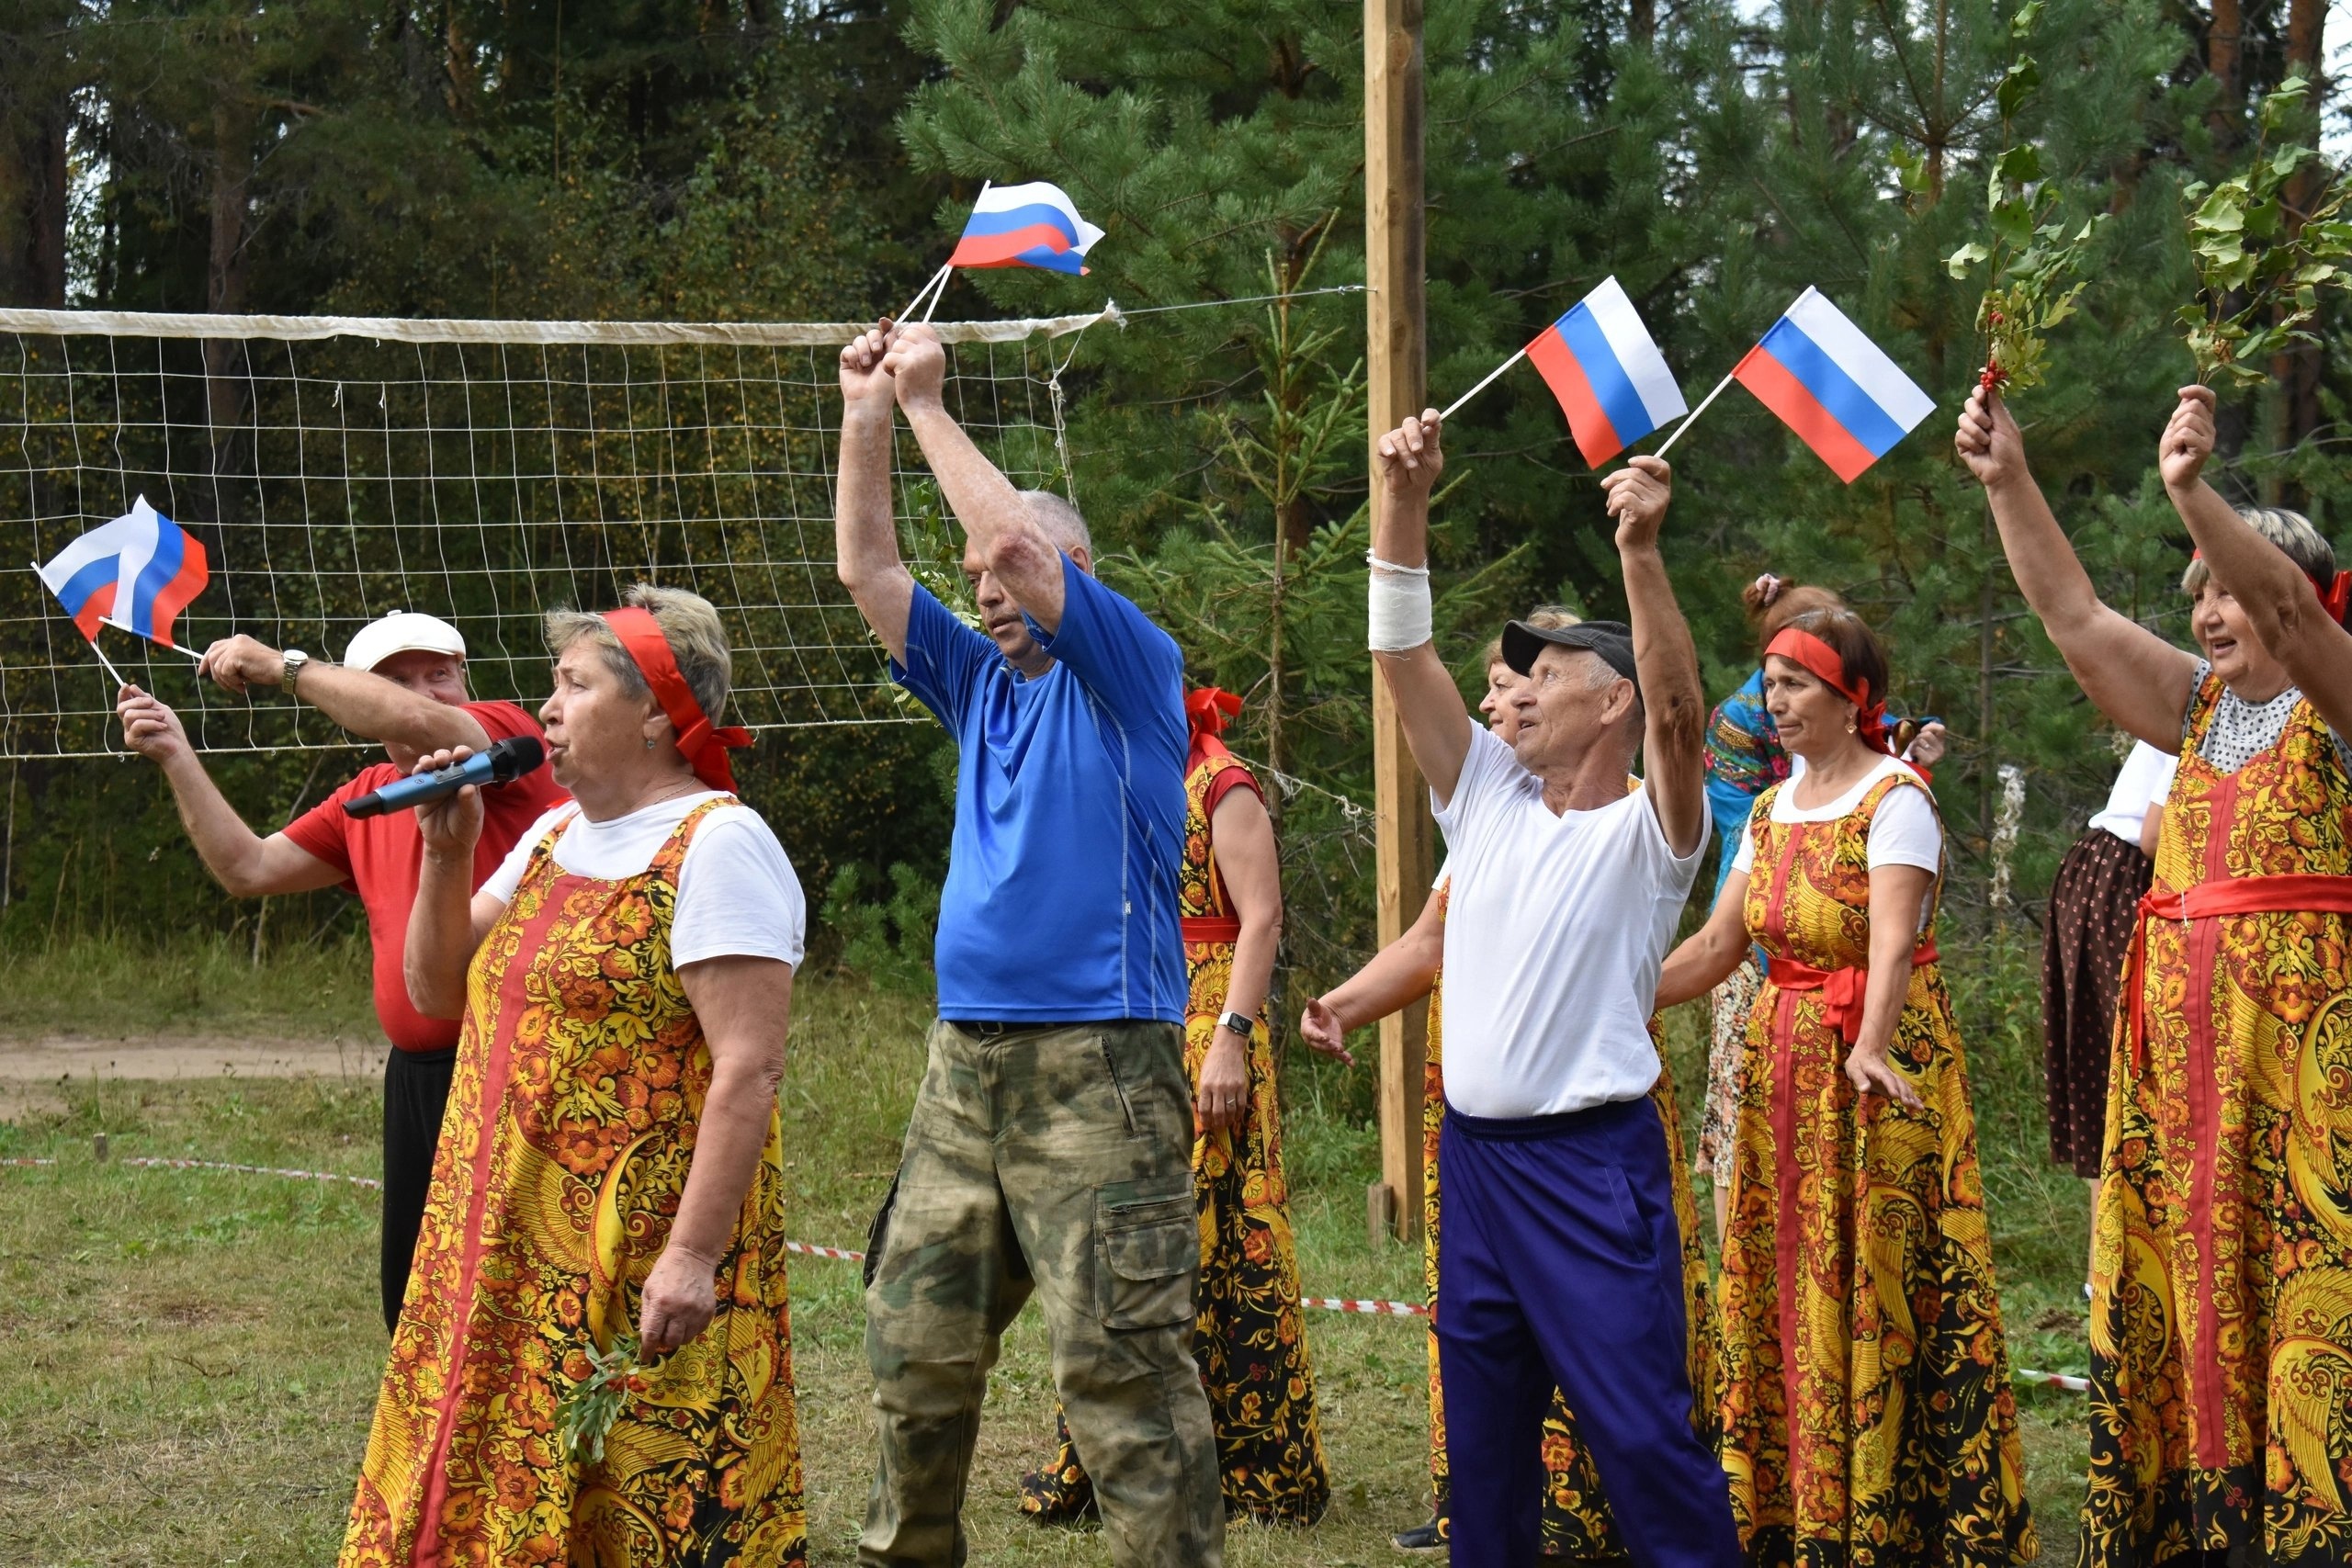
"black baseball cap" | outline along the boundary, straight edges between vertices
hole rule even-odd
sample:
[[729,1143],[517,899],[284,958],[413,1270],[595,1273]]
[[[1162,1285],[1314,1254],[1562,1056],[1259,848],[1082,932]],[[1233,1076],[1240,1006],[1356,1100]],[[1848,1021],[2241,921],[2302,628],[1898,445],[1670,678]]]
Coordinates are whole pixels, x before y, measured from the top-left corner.
[[1516,619],[1507,625],[1501,639],[1504,660],[1517,674],[1529,675],[1544,644],[1593,651],[1618,674],[1639,684],[1629,626],[1615,621],[1588,621],[1555,628],[1540,628]]

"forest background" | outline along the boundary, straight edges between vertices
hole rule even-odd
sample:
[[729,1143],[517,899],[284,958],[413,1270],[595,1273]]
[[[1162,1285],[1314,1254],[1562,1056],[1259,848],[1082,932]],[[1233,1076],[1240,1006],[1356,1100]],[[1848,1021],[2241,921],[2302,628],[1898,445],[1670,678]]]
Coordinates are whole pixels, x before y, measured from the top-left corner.
[[[1185,646],[1195,677],[1246,694],[1236,749],[1315,787],[1275,791],[1292,876],[1291,988],[1325,984],[1370,942],[1369,673],[1361,626],[1365,489],[1362,297],[1363,265],[1362,10],[1336,0],[16,0],[0,18],[0,304],[137,310],[663,320],[851,321],[896,305],[931,271],[982,180],[1052,179],[1107,231],[1084,281],[1038,272],[966,275],[944,314],[1023,314],[1290,298],[1156,314],[1088,337],[1069,378],[1070,459],[1111,579],[1155,607]],[[2154,439],[2190,367],[2175,312],[2196,297],[2181,189],[2245,164],[2266,93],[2324,64],[2323,0],[1792,0],[1771,6],[1648,0],[1430,0],[1427,19],[1430,394],[1443,403],[1613,273],[1698,397],[1807,284],[1826,292],[1921,381],[1939,412],[1855,485],[1842,485],[1744,393],[1728,395],[1680,447],[1668,559],[1718,694],[1753,667],[1736,591],[1761,569],[1838,588],[1888,636],[1900,711],[1945,718],[1955,744],[1936,782],[1955,848],[1948,905],[1975,929],[2032,921],[2057,857],[2106,790],[2119,750],[2022,606],[1977,493],[1950,458],[1950,423],[1982,365],[1977,279],[1951,276],[1950,253],[1991,237],[1987,185],[2004,151],[2035,150],[2034,209],[2069,228],[2099,214],[2076,313],[2050,334],[2046,381],[2018,400],[2037,471],[2109,600],[2186,644],[2177,578],[2188,543],[2154,476]],[[237,904],[204,877],[153,771],[136,763],[28,760],[7,764],[0,948],[211,938],[250,953],[353,939],[356,906],[334,894]],[[945,852],[952,773],[930,725],[771,734],[746,775],[824,909],[833,953],[851,966],[920,985]],[[1437,535],[1442,647],[1472,689],[1488,629],[1536,601],[1623,613],[1600,497],[1541,382],[1522,368],[1457,419]],[[2258,388],[2226,387],[2225,492],[2303,507],[2339,541],[2352,321],[2337,297]],[[218,758],[214,771],[254,822],[277,823],[365,757],[357,751]],[[2024,788],[2014,846],[1997,855],[2005,766]],[[2342,115],[2324,91],[2295,114],[2302,141]],[[1998,91],[2026,55],[2040,89]]]

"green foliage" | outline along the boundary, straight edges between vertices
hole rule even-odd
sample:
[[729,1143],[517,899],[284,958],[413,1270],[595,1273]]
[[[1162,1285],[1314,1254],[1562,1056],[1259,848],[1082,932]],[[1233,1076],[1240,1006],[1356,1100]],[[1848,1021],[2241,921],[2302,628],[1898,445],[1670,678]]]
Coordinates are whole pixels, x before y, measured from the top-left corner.
[[885,878],[887,893],[869,892],[875,879],[864,865],[843,864],[828,886],[820,918],[841,942],[840,967],[887,987],[908,991],[933,990],[932,962],[944,881],[938,869],[892,863]]
[[[2095,235],[2107,215],[2097,213],[2071,233],[2067,222],[2053,220],[2062,202],[2063,182],[2046,180],[2039,145],[2014,140],[2020,114],[2042,83],[2034,57],[2020,52],[2005,72],[1994,94],[2007,145],[1992,161],[1987,180],[1987,209],[1991,243],[1974,240],[1953,252],[1946,265],[1953,279],[1964,279],[1977,265],[1989,263],[1987,287],[1977,310],[1975,328],[1988,346],[1981,383],[2012,392],[2029,389],[2041,382],[2046,367],[2046,334],[2071,317],[2087,280],[2081,276]],[[2030,0],[2010,21],[2010,36],[2021,43],[2029,39],[2041,10],[2041,0]]]
[[[2292,344],[2321,342],[2310,326],[2318,312],[2320,289],[2343,290],[2352,255],[2352,220],[2341,215],[2352,187],[2323,166],[2315,150],[2288,139],[2312,118],[2308,78],[2292,76],[2263,98],[2257,118],[2260,133],[2247,167],[2218,184],[2193,181],[2181,191],[2200,298],[2178,311],[2202,383],[2226,377],[2241,388],[2261,386],[2271,375],[2270,357]],[[2323,184],[2316,199],[2303,189],[2314,174]]]
[[601,1462],[606,1438],[632,1395],[644,1393],[646,1368],[638,1361],[639,1340],[634,1334],[621,1333],[608,1348],[600,1351],[592,1345],[583,1352],[591,1366],[590,1375],[572,1385],[562,1396],[557,1411],[560,1444],[571,1462],[583,1467]]

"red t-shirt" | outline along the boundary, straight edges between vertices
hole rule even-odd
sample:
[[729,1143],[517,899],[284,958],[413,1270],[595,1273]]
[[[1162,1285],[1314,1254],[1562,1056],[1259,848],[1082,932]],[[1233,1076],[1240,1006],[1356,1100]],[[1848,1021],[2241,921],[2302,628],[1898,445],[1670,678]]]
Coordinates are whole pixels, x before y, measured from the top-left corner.
[[[345,888],[358,895],[367,913],[373,956],[373,997],[380,1025],[393,1046],[409,1051],[438,1051],[458,1043],[459,1021],[426,1018],[411,1005],[403,977],[403,956],[410,912],[419,886],[423,841],[413,809],[355,819],[345,815],[341,803],[394,782],[404,773],[388,761],[368,766],[322,803],[286,826],[285,835],[295,845],[344,874]],[[473,884],[478,889],[538,816],[568,796],[544,766],[503,785],[481,791],[486,818],[475,857]],[[535,719],[513,703],[492,701],[464,705],[492,739],[542,734]]]

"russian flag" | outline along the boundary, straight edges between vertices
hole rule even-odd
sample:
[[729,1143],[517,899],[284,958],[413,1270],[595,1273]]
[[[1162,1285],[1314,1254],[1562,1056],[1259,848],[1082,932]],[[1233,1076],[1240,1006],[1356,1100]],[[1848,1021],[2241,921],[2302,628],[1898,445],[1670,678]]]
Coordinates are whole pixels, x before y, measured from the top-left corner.
[[1850,483],[1933,411],[1933,401],[1879,348],[1816,289],[1809,287],[1736,367],[1733,375],[1805,442],[1846,482]]
[[1679,386],[1621,285],[1611,276],[1542,333],[1525,351],[1561,403],[1577,447],[1589,466],[1597,468],[1638,439],[1688,412]]
[[1070,197],[1051,183],[1035,182],[1018,186],[983,188],[948,265],[964,268],[1025,266],[1046,268],[1074,275],[1086,273],[1082,258],[1104,231],[1082,220]]
[[38,571],[85,637],[94,641],[102,618],[170,648],[174,618],[209,583],[209,566],[204,547],[172,521],[157,513],[141,494],[129,513],[79,536]]

